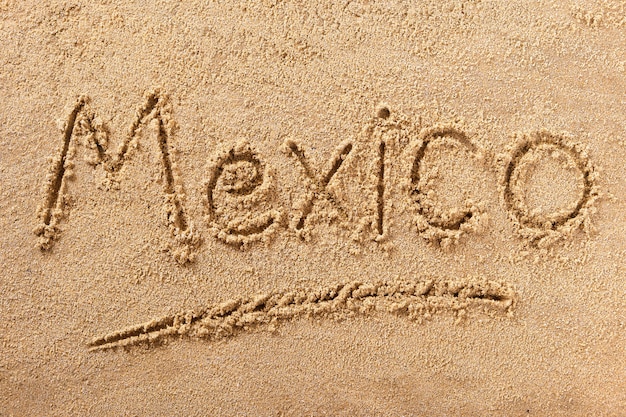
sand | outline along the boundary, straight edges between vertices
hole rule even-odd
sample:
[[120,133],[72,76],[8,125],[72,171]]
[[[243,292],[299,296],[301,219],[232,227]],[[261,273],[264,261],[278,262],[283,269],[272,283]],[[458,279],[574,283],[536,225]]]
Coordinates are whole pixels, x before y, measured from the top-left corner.
[[626,7],[616,0],[496,2],[468,1],[301,3],[273,1],[246,2],[72,2],[0,1],[0,316],[0,416],[63,415],[309,415],[626,416],[626,177],[626,100]]

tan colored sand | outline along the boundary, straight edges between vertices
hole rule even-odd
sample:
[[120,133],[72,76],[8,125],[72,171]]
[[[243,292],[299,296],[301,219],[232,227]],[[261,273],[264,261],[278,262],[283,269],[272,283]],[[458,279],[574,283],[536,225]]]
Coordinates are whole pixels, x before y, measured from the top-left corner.
[[626,121],[626,7],[618,1],[483,2],[479,1],[373,2],[156,2],[0,1],[0,330],[0,416],[65,415],[412,415],[530,416],[626,415]]

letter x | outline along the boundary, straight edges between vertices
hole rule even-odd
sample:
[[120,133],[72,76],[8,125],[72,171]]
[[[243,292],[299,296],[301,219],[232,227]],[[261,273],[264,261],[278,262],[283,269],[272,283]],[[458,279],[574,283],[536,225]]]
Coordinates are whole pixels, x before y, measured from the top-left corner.
[[286,145],[290,152],[297,156],[308,178],[313,182],[314,190],[313,196],[306,201],[300,218],[295,228],[299,230],[303,228],[306,219],[311,212],[315,201],[323,196],[336,205],[342,212],[344,211],[340,204],[336,200],[326,189],[331,179],[341,166],[346,157],[352,151],[352,144],[348,144],[344,146],[336,157],[331,168],[325,176],[319,178],[313,170],[305,157],[304,153],[298,145],[292,141],[287,141]]

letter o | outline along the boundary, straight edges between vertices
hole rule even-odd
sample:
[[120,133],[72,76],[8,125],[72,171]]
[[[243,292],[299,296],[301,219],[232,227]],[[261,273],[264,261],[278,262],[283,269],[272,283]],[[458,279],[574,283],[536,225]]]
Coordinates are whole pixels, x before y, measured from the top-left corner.
[[[546,231],[556,231],[566,225],[577,226],[583,223],[584,213],[598,194],[594,186],[594,170],[581,146],[571,142],[564,136],[541,131],[525,137],[513,150],[505,166],[503,182],[503,198],[506,209],[515,221],[522,227]],[[551,146],[567,155],[582,175],[583,189],[582,194],[571,211],[562,213],[550,220],[543,219],[529,212],[524,206],[524,197],[512,186],[521,162],[527,154],[542,145],[547,145]]]

